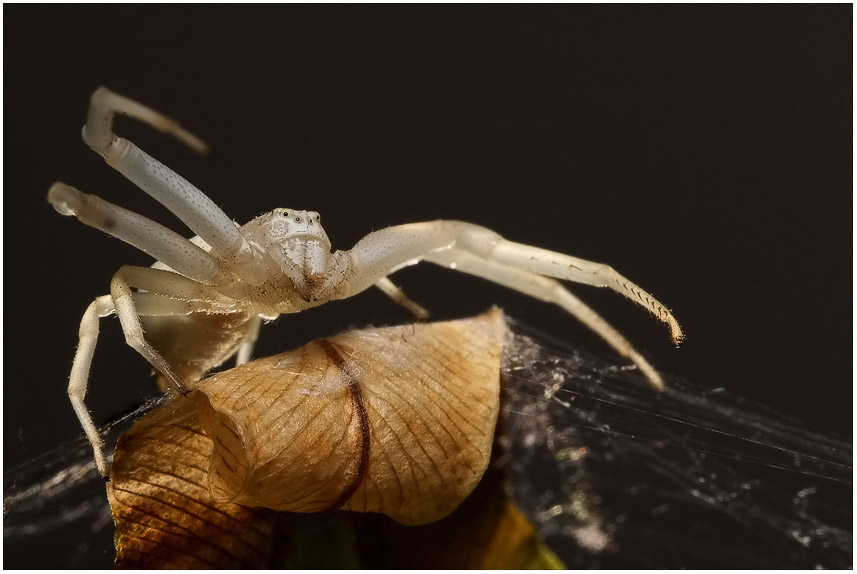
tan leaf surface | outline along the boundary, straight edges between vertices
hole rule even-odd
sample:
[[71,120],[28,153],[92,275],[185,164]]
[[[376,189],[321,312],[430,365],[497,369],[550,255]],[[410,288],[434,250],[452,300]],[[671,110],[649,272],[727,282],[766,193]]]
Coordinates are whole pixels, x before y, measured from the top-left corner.
[[108,490],[108,495],[116,527],[116,568],[260,568],[269,566],[273,537],[274,512],[214,502],[208,490],[208,469],[213,442],[200,431],[193,402],[181,399],[147,415],[122,437],[116,449]]
[[194,393],[202,427],[214,443],[211,461],[210,488],[215,500],[296,512],[319,512],[336,508],[383,513],[404,524],[419,524],[445,517],[474,489],[488,464],[499,407],[499,379],[501,355],[506,329],[501,312],[494,310],[475,318],[457,321],[360,330],[313,342],[297,350],[254,362],[200,381]]

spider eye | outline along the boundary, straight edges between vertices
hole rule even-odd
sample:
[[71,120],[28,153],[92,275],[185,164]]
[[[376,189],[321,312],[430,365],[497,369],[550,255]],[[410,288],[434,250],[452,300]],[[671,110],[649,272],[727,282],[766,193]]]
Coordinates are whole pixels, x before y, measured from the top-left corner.
[[297,223],[301,223],[302,220],[300,216],[296,216],[295,218],[295,222]]

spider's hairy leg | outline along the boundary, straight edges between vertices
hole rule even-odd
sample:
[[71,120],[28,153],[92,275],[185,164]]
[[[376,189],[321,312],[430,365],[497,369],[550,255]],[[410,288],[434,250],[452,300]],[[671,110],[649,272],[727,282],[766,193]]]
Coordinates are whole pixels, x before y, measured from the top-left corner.
[[597,286],[607,286],[640,303],[671,327],[674,342],[678,344],[684,339],[678,324],[669,311],[653,298],[607,266],[508,241],[489,229],[465,222],[441,220],[396,226],[371,233],[358,242],[353,249],[345,253],[349,261],[349,277],[338,297],[354,295],[385,276],[423,259],[482,277],[543,300],[557,304],[595,331],[621,354],[631,359],[657,388],[663,388],[662,379],[654,369],[633,347],[627,340],[597,314],[552,278],[569,280]]
[[107,477],[107,463],[103,451],[103,441],[84,403],[87,387],[88,378],[99,332],[99,319],[112,314],[115,310],[110,296],[106,295],[97,298],[89,305],[82,317],[79,329],[79,341],[69,379],[68,394],[74,410],[93,449],[97,471],[103,477]]
[[255,343],[258,338],[262,322],[260,316],[255,316],[250,321],[251,323],[248,329],[247,335],[242,342],[236,355],[236,366],[242,365],[250,361]]
[[455,243],[457,232],[455,222],[443,221],[433,221],[393,226],[370,233],[357,242],[351,250],[334,254],[342,260],[341,285],[336,285],[334,298],[346,298],[361,292],[374,284],[396,301],[406,301],[397,295],[398,288],[390,282],[383,282],[387,276],[404,267],[416,264],[429,252],[450,247]]
[[388,278],[384,277],[376,282],[375,285],[377,287],[395,302],[404,307],[414,315],[418,320],[426,320],[430,317],[430,313],[423,307],[406,296],[404,292]]
[[557,281],[517,268],[501,264],[481,257],[471,252],[454,248],[434,252],[427,255],[425,260],[481,277],[539,299],[560,306],[583,323],[601,337],[621,355],[633,361],[657,390],[663,390],[663,380],[650,363],[617,331],[599,315],[567,290]]
[[184,129],[174,120],[162,114],[128,98],[112,92],[104,87],[98,87],[90,98],[90,105],[86,125],[84,129],[84,139],[90,147],[101,149],[107,147],[115,136],[112,130],[114,113],[119,113],[129,116],[165,133],[174,137],[198,153],[204,155],[210,152],[208,145],[196,136]]
[[[147,267],[123,266],[116,275],[135,290],[131,298],[136,313],[142,317],[162,317],[192,314],[192,323],[184,327],[170,327],[159,321],[149,323],[147,335],[157,342],[149,346],[161,349],[167,364],[173,365],[181,380],[188,384],[194,383],[202,373],[225,362],[233,353],[237,353],[237,365],[248,362],[261,325],[261,318],[248,312],[242,301],[233,299],[208,287],[169,270]],[[220,335],[211,334],[212,329]]]
[[477,257],[511,269],[517,269],[532,274],[602,287],[608,287],[640,304],[669,326],[673,342],[680,346],[685,338],[677,321],[669,310],[648,293],[619,274],[609,266],[522,244],[510,242],[489,229],[466,222],[439,220],[391,227],[371,233],[358,242],[347,254],[351,259],[351,278],[340,296],[350,296],[366,288],[381,277],[388,275],[405,266],[414,264],[425,258],[431,260],[436,254],[448,249],[470,253]]
[[197,311],[212,313],[227,313],[237,310],[235,301],[198,281],[186,277],[173,271],[154,267],[126,266],[120,268],[119,273],[128,284],[146,293],[134,292],[136,302],[138,296],[145,294],[165,297],[182,304],[179,308],[184,309],[187,313]]
[[[660,320],[668,325],[673,343],[678,347],[684,342],[685,337],[677,321],[668,308],[638,286],[621,275],[608,265],[597,263],[539,248],[509,241],[497,236],[487,253],[487,257],[500,264],[545,276],[600,287],[607,287],[644,307]],[[479,227],[468,225],[462,228],[461,238],[456,245],[468,250],[473,250],[481,254],[485,247],[482,238],[483,233]],[[476,238],[475,242],[470,239],[470,234]]]
[[48,200],[60,214],[75,217],[82,223],[101,230],[141,250],[172,268],[179,274],[199,282],[212,285],[222,283],[228,279],[228,275],[217,259],[175,232],[145,217],[110,203],[94,195],[86,194],[69,185],[58,182],[49,189]]
[[104,157],[106,162],[145,192],[166,207],[210,246],[214,255],[228,261],[232,269],[243,279],[254,285],[262,283],[266,277],[264,265],[235,223],[205,194],[175,172],[141,150],[131,142],[113,134],[113,118],[116,113],[123,113],[170,133],[199,151],[205,151],[207,146],[166,117],[129,99],[99,87],[92,95],[87,122],[83,129],[83,140],[95,151]]
[[[129,268],[132,272],[136,269],[127,266],[120,269],[114,276],[111,282],[111,296],[125,336],[126,343],[141,354],[158,372],[162,374],[173,392],[184,395],[188,388],[163,357],[145,340],[139,314],[135,305],[129,280]],[[171,307],[165,314],[175,314]]]
[[[103,453],[101,437],[84,403],[92,361],[99,332],[99,322],[101,318],[117,313],[117,306],[113,295],[105,295],[95,299],[89,306],[82,317],[79,330],[79,341],[69,379],[68,394],[74,410],[92,447],[97,470],[101,476],[106,477],[108,473],[106,459]],[[187,314],[194,310],[191,302],[177,299],[158,299],[159,295],[148,292],[131,294],[135,301],[132,305],[133,321],[140,325],[136,315],[158,317]],[[171,275],[180,281],[189,282],[191,281],[174,273],[146,268],[130,268],[125,268],[127,274],[132,275],[138,285],[145,285],[145,271],[156,273],[146,287],[155,288],[160,281],[161,287],[167,286],[166,278],[156,275],[160,273]],[[183,295],[182,289],[177,289],[177,295]]]

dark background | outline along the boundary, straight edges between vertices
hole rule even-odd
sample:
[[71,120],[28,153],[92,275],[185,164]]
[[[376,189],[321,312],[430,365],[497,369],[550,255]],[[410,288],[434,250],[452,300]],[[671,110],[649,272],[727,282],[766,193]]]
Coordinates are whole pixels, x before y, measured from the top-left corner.
[[[852,436],[852,8],[847,5],[804,6],[268,7],[132,7],[4,6],[4,241],[4,466],[8,468],[82,433],[65,393],[81,313],[93,298],[108,291],[111,274],[123,264],[149,265],[147,256],[70,218],[62,218],[44,201],[49,185],[59,179],[188,233],[174,217],[110,168],[79,139],[91,92],[101,84],[166,113],[209,142],[215,154],[205,160],[146,127],[120,120],[116,131],[185,176],[241,222],[277,207],[318,210],[335,248],[349,248],[368,231],[395,224],[441,218],[461,219],[488,226],[510,239],[610,264],[672,308],[689,337],[681,351],[672,348],[666,327],[617,294],[583,286],[571,287],[633,342],[660,370],[749,397],[828,432]],[[439,318],[464,317],[497,303],[512,315],[557,336],[612,357],[606,345],[562,311],[481,280],[425,264],[398,272],[394,280]],[[407,321],[408,314],[373,291],[264,326],[257,355],[271,354],[348,327]],[[94,358],[88,401],[97,422],[104,422],[152,392],[148,365],[124,343],[117,320],[107,319]]]

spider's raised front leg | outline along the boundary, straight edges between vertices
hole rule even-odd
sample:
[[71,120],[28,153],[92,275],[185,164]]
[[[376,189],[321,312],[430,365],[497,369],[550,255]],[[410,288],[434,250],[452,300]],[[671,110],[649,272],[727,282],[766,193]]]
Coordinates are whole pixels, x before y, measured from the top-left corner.
[[84,224],[101,230],[141,250],[175,270],[179,274],[204,284],[215,285],[228,281],[230,277],[217,259],[185,238],[162,225],[133,212],[110,203],[97,196],[83,193],[74,187],[58,182],[52,185],[48,193],[48,200],[60,214],[75,217]]
[[[186,387],[167,362],[144,339],[139,316],[161,316],[186,314],[197,309],[203,300],[208,308],[219,303],[212,289],[206,290],[205,285],[220,285],[230,280],[230,275],[213,256],[171,230],[144,217],[61,183],[55,183],[48,192],[48,200],[60,214],[78,217],[81,222],[104,231],[140,249],[173,269],[175,273],[156,269],[124,268],[117,273],[111,285],[111,298],[98,298],[85,313],[81,323],[79,347],[70,377],[69,390],[75,410],[95,451],[101,474],[105,471],[103,456],[99,457],[99,446],[95,440],[97,434],[82,402],[85,394],[92,355],[98,331],[98,318],[116,312],[120,319],[128,344],[140,352],[165,378],[175,392],[184,392]],[[132,286],[144,288],[147,292],[133,295],[147,307],[138,313],[131,291]],[[158,293],[172,298],[157,297]]]
[[200,152],[207,152],[207,146],[172,120],[134,101],[112,92],[103,87],[96,90],[91,97],[87,122],[83,129],[83,139],[93,150],[102,155],[107,163],[172,212],[211,247],[213,254],[229,263],[230,269],[250,284],[259,285],[266,279],[265,267],[235,223],[208,197],[197,188],[166,166],[141,150],[132,142],[116,136],[112,131],[114,114],[119,113],[130,116],[172,135]]

